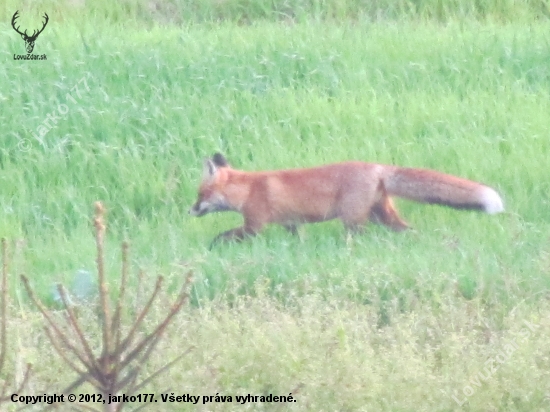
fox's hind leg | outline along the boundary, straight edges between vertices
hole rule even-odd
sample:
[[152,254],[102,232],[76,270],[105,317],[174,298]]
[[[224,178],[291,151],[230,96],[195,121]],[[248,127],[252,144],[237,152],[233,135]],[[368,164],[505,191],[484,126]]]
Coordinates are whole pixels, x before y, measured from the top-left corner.
[[402,231],[408,229],[409,225],[399,216],[391,198],[385,192],[381,199],[373,205],[370,211],[370,221],[379,224],[383,224],[395,231]]
[[368,223],[371,213],[371,209],[375,202],[378,195],[375,189],[371,190],[359,191],[349,191],[346,195],[340,202],[340,209],[338,212],[338,216],[343,223],[347,231],[351,233],[358,233],[362,232],[366,223]]
[[396,231],[401,231],[409,228],[408,224],[400,218],[387,192],[383,182],[381,180],[378,185],[369,190],[367,187],[364,191],[356,191],[347,196],[342,202],[342,209],[340,215],[341,219],[348,230],[354,232],[361,231],[367,221],[385,225]]

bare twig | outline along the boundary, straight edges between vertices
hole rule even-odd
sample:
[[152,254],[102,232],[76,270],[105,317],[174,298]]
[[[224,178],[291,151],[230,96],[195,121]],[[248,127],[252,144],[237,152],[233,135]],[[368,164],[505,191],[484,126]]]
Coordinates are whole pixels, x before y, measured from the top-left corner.
[[[2,264],[0,284],[0,375],[4,375],[5,379],[0,390],[0,404],[9,401],[10,399],[7,395],[9,392],[9,378],[4,374],[2,372],[5,362],[7,350],[7,341],[8,293],[7,279],[8,273],[8,263],[7,242],[5,238],[1,238],[1,248]],[[31,374],[32,365],[27,363],[23,378],[19,385],[14,389],[13,387],[11,392],[20,393],[26,388]]]
[[85,373],[85,370],[81,370],[68,356],[67,352],[61,347],[58,341],[53,335],[51,331],[48,327],[44,327],[47,336],[51,342],[54,349],[58,354],[76,373],[81,374]]
[[150,375],[134,388],[133,389],[133,393],[137,392],[145,386],[151,381],[174,365],[176,363],[190,352],[195,347],[191,346],[184,352],[166,364]]
[[86,356],[87,361],[97,369],[98,365],[94,361],[94,356],[92,351],[81,329],[78,324],[74,311],[71,305],[69,305],[67,297],[66,292],[62,285],[59,283],[57,287],[68,316],[69,323],[72,327],[79,339],[84,350],[84,353]]
[[[187,291],[187,283],[185,283],[182,288],[180,294],[177,299],[172,308],[164,320],[161,324],[159,324],[155,330],[143,339],[127,357],[121,364],[125,365],[132,361],[134,356],[138,354],[145,349],[149,342],[153,341],[156,347],[156,341],[152,340],[158,340],[165,329],[170,322],[173,316],[178,313],[181,308],[186,301],[188,296]],[[192,278],[190,272],[187,276],[187,281],[190,282]],[[148,358],[149,353],[145,352]]]
[[[46,307],[38,300],[31,288],[28,279],[25,275],[20,275],[24,286],[31,300],[37,307],[47,321],[57,337],[65,347],[71,351],[87,369],[96,369],[95,365],[89,362],[89,360],[85,358],[85,354],[81,353],[74,345],[72,345],[67,337],[61,330],[58,324],[54,321]],[[54,335],[50,333],[48,335],[51,339]]]
[[122,342],[119,347],[120,350],[123,350],[131,345],[133,341],[136,332],[139,326],[143,321],[145,317],[149,311],[154,300],[161,288],[163,279],[160,275],[157,279],[153,293],[140,313],[137,317],[126,338]]

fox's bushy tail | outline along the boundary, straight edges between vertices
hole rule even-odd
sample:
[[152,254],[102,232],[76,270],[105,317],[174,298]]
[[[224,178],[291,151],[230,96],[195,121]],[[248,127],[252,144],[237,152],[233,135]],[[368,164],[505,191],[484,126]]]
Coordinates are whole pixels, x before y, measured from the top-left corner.
[[479,210],[491,214],[498,213],[504,211],[503,201],[499,195],[494,189],[476,182],[431,170],[410,168],[394,168],[384,180],[384,184],[388,194],[424,203],[445,205],[458,209],[464,209]]

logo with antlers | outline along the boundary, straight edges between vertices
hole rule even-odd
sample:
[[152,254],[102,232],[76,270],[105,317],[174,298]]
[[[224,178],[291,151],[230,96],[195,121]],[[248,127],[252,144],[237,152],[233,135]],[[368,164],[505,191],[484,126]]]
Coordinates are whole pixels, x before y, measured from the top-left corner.
[[37,31],[35,29],[30,37],[27,33],[27,29],[23,32],[19,31],[19,27],[20,26],[16,27],[16,20],[19,16],[17,10],[12,18],[12,26],[17,33],[21,35],[21,36],[25,42],[25,46],[28,54],[32,53],[34,48],[35,42],[39,34],[43,31],[47,24],[49,20],[48,14],[44,13],[44,18],[45,20],[41,29]]

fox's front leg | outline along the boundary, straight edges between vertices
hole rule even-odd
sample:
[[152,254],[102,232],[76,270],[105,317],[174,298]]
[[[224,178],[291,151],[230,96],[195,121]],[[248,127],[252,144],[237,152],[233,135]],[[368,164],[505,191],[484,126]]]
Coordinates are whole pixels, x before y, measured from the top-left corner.
[[215,237],[212,241],[209,246],[210,251],[214,245],[221,241],[231,241],[233,240],[239,242],[245,239],[245,238],[255,236],[261,229],[261,225],[255,225],[245,224],[244,226],[232,229],[221,233]]

